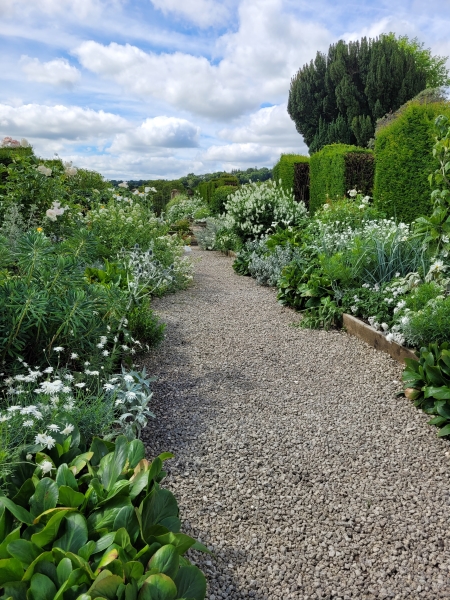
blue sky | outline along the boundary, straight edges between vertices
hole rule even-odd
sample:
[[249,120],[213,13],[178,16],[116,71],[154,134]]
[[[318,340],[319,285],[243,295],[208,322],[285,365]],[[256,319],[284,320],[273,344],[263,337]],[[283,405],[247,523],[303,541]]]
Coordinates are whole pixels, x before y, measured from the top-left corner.
[[108,178],[175,178],[181,175],[255,166],[272,166],[282,152],[306,153],[306,147],[286,112],[290,80],[299,68],[338,39],[357,39],[390,31],[418,38],[435,54],[450,56],[450,0],[368,0],[339,2],[331,0],[119,0],[0,0],[0,137],[28,138],[39,155],[51,158],[55,153],[76,165],[98,170]]

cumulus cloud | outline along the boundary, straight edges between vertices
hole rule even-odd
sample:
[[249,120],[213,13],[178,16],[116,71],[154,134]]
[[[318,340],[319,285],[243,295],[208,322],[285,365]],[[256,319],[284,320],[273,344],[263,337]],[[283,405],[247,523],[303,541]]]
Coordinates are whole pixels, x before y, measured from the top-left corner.
[[281,154],[280,150],[273,147],[254,143],[234,143],[222,146],[214,145],[210,146],[201,156],[201,160],[207,162],[212,162],[221,163],[224,165],[254,165],[258,164],[262,166],[273,165]]
[[70,140],[89,140],[106,137],[129,128],[130,124],[124,119],[116,114],[73,106],[56,105],[52,106],[33,104],[28,104],[20,106],[12,106],[0,103],[0,131],[5,135],[19,136],[29,138],[57,139]]
[[20,60],[20,65],[28,80],[57,86],[71,87],[81,79],[81,73],[77,68],[71,65],[67,59],[60,58],[46,62],[42,62],[37,58],[31,58],[24,54]]
[[124,133],[117,134],[110,149],[112,153],[123,151],[128,151],[143,152],[148,151],[150,147],[163,148],[188,148],[197,147],[199,139],[200,129],[196,126],[187,120],[173,117],[159,116],[158,117],[146,119],[140,126]]
[[307,150],[302,137],[296,130],[293,122],[290,118],[287,112],[286,105],[282,104],[263,108],[252,114],[248,117],[244,117],[245,124],[232,128],[224,128],[218,132],[219,138],[232,142],[243,143],[258,143],[269,146],[280,147],[284,146],[289,147],[298,147],[305,153]]
[[94,41],[83,42],[73,51],[83,66],[97,74],[117,81],[128,91],[143,98],[150,96],[164,101],[181,110],[216,119],[236,117],[258,106],[262,97],[267,101],[278,102],[287,95],[291,76],[303,63],[311,58],[311,48],[323,48],[330,35],[322,26],[312,23],[306,24],[294,16],[283,13],[282,0],[244,0],[239,8],[240,26],[238,31],[221,37],[217,46],[223,58],[215,64],[203,56],[195,56],[180,52],[158,54],[144,51],[133,45],[112,43],[107,46]]
[[184,0],[182,3],[178,0],[150,0],[154,6],[165,14],[171,13],[188,20],[201,27],[207,27],[211,25],[222,24],[229,16],[229,12],[223,2],[219,2],[208,0]]

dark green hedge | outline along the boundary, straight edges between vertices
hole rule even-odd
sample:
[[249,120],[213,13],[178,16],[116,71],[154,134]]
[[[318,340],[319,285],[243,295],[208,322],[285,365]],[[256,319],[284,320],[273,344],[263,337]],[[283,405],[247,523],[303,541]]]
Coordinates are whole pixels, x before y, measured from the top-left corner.
[[239,187],[239,181],[237,177],[233,175],[228,174],[224,174],[219,178],[215,179],[205,182],[200,183],[197,188],[197,190],[202,198],[203,198],[208,205],[212,205],[213,201],[214,193],[217,188],[225,186],[230,186],[235,188]]
[[295,165],[299,163],[309,163],[309,157],[307,156],[292,154],[282,154],[279,160],[273,168],[272,173],[272,178],[278,184],[280,180],[283,188],[287,191],[294,190],[294,181]]
[[450,117],[450,104],[446,102],[423,104],[409,103],[392,122],[377,131],[375,143],[376,167],[374,194],[374,203],[387,215],[408,223],[420,216],[431,214],[432,210],[428,177],[437,167],[437,162],[432,153],[434,142],[434,120],[440,114],[445,114]]
[[310,199],[310,167],[309,162],[303,162],[299,163],[294,163],[294,196],[297,202],[303,201],[307,207],[309,207]]
[[312,155],[310,161],[310,209],[312,213],[321,208],[328,198],[332,199],[345,196],[350,189],[356,189],[366,195],[372,195],[374,175],[374,153],[370,150],[351,145],[339,144],[332,144],[325,147],[320,151]]

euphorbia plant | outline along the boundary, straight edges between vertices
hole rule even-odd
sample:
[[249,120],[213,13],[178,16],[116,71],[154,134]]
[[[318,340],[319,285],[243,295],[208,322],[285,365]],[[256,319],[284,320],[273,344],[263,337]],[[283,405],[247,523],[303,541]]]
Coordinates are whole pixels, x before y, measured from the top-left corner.
[[0,496],[0,600],[87,600],[96,598],[126,600],[169,600],[182,599],[203,600],[206,592],[206,581],[202,573],[183,556],[189,548],[208,550],[192,538],[181,533],[176,499],[170,491],[161,488],[159,483],[163,476],[163,461],[173,456],[169,453],[161,455],[151,462],[146,460],[143,443],[138,440],[129,441],[122,435],[113,444],[95,437],[88,451],[82,451],[79,432],[75,428],[70,436],[54,433],[55,445],[50,450],[42,445],[23,448],[22,461],[7,479],[7,496]]

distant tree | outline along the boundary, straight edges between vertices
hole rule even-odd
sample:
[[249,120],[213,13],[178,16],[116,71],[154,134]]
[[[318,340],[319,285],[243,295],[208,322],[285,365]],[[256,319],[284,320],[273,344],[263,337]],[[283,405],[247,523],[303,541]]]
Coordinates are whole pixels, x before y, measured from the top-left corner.
[[404,35],[398,39],[391,33],[375,39],[363,38],[359,41],[346,43],[342,40],[330,46],[327,55],[318,52],[315,59],[301,68],[291,81],[288,104],[288,112],[312,153],[331,143],[347,143],[365,146],[374,135],[376,120],[397,109],[428,86],[435,87],[448,84],[448,71],[445,66],[446,57],[434,57],[415,37],[412,41]]

